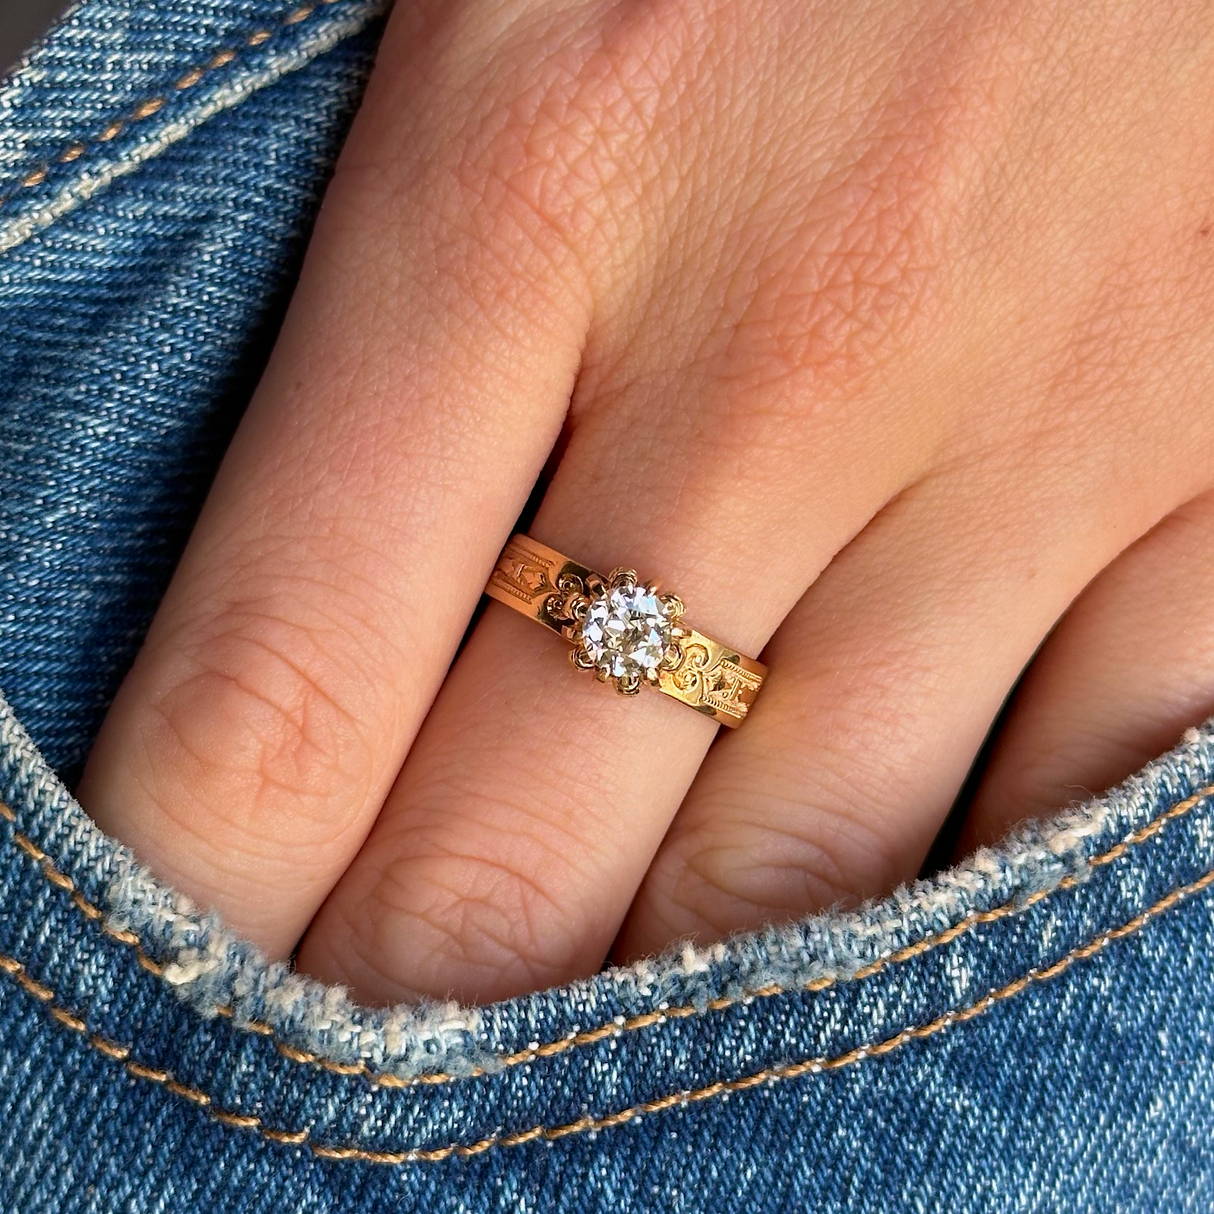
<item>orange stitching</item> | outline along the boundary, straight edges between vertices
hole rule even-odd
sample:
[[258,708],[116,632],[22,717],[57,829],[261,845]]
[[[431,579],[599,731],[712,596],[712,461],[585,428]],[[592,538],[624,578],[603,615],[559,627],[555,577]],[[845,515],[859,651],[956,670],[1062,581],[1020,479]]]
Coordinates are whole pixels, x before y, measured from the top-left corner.
[[[150,97],[135,105],[127,117],[113,120],[95,136],[93,143],[110,142],[126,129],[156,114],[168,103],[171,93],[182,92],[194,87],[208,74],[233,62],[243,50],[260,46],[282,31],[309,19],[320,9],[339,2],[339,0],[315,0],[288,11],[275,30],[260,29],[248,34],[239,48],[226,48],[214,54],[205,65],[192,68],[172,84],[167,92]],[[17,190],[35,187],[43,183],[49,175],[54,164],[70,163],[80,158],[89,149],[88,141],[76,140],[52,159],[29,170],[18,181]],[[18,195],[14,191],[0,197],[1,207]]]
[[[1199,879],[1175,889],[1130,920],[1077,947],[1049,966],[1033,969],[958,1010],[946,1012],[923,1025],[908,1027],[875,1043],[858,1046],[836,1056],[820,1056],[765,1068],[756,1073],[672,1093],[599,1117],[587,1115],[575,1121],[554,1126],[537,1126],[510,1134],[487,1137],[472,1143],[452,1143],[436,1148],[419,1148],[389,1152],[311,1142],[309,1128],[290,1131],[266,1125],[261,1118],[216,1107],[207,1092],[178,1082],[171,1074],[130,1060],[130,1047],[119,1045],[89,1031],[84,1021],[54,1004],[48,1009],[57,1022],[77,1033],[105,1057],[121,1062],[129,1074],[164,1087],[170,1092],[208,1110],[210,1117],[233,1128],[254,1130],[266,1140],[289,1145],[306,1145],[320,1159],[396,1165],[411,1162],[438,1162],[452,1157],[467,1158],[498,1148],[518,1146],[539,1139],[552,1141],[572,1135],[614,1128],[647,1115],[764,1085],[844,1068],[864,1060],[890,1054],[909,1042],[927,1039],[951,1027],[975,1019],[999,1003],[1065,972],[1077,961],[1093,957],[1112,942],[1134,934],[1154,918],[1214,883],[1214,868]],[[0,969],[14,977],[22,987],[46,1004],[56,997],[50,989],[29,976],[21,962],[0,953]]]
[[[616,1020],[498,1058],[494,1070],[476,1066],[461,1076],[441,1071],[408,1078],[377,1072],[364,1062],[341,1063],[277,1040],[273,1027],[261,1021],[247,1021],[235,1027],[272,1038],[279,1053],[288,1060],[345,1076],[364,1075],[373,1086],[392,1088],[441,1085],[491,1073],[663,1023],[702,1014],[695,1005],[679,1005]],[[972,912],[949,928],[898,949],[858,969],[847,981],[861,981],[934,948],[945,946],[978,925],[989,924],[1028,909],[1057,892],[1074,888],[1082,879],[1068,873],[1050,890],[1039,890],[1022,899],[1013,899],[987,911]],[[112,928],[104,920],[104,913],[77,890],[74,881],[55,867],[48,856],[23,833],[14,829],[13,841],[40,865],[45,877],[60,888],[72,892],[72,902],[89,918],[100,922],[103,933],[135,950],[138,963],[156,976],[163,977],[163,967],[144,952],[137,933]],[[1111,863],[1161,830],[1168,822],[1185,815],[1214,791],[1212,783],[1171,807],[1115,845],[1086,862],[1090,868]],[[720,1011],[754,999],[786,994],[790,989],[775,983],[734,996],[712,999],[705,1006],[705,1011]],[[825,977],[809,981],[800,990],[817,994],[845,980],[837,977]],[[9,806],[0,801],[0,816],[15,826],[16,816]],[[229,1005],[217,1005],[215,1013],[234,1020],[234,1009]]]
[[[139,965],[155,975],[163,978],[164,967],[146,954],[136,933],[123,929],[114,928],[104,921],[104,912],[81,893],[72,878],[57,868],[49,856],[21,831],[14,829],[12,839],[16,846],[38,864],[45,879],[51,884],[71,894],[72,903],[88,918],[100,923],[102,932],[116,941],[134,949]],[[16,827],[16,814],[5,804],[0,801],[0,816]]]

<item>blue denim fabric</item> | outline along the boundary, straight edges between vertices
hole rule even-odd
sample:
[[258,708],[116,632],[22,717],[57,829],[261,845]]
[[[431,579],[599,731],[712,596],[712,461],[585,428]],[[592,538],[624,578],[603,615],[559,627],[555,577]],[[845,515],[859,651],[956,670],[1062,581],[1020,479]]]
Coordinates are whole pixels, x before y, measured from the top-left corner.
[[1214,722],[1121,787],[881,902],[608,972],[586,982],[481,1009],[431,1004],[374,1011],[273,964],[149,874],[92,826],[70,797],[70,782],[162,591],[227,436],[254,383],[326,176],[373,53],[381,6],[373,1],[85,0],[0,92],[0,688],[0,1036],[0,1209],[6,1212],[423,1211],[1200,1211],[1214,1206]]

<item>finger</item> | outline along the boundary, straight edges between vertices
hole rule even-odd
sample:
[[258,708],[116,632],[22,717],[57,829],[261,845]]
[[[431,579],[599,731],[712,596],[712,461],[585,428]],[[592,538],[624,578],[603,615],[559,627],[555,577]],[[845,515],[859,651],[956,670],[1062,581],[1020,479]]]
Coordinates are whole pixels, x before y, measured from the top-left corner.
[[765,652],[772,673],[746,728],[720,740],[699,775],[647,876],[616,947],[619,960],[650,954],[682,936],[705,940],[882,893],[915,876],[1008,690],[1050,626],[1118,541],[1070,526],[1076,503],[1059,501],[1055,509],[1030,515],[1015,511],[1001,495],[982,495],[946,476],[914,486],[893,503],[834,561],[781,626]]
[[1186,727],[1198,724],[1214,712],[1214,570],[1208,557],[1214,549],[1214,494],[1205,494],[1179,508],[1117,558],[1079,597],[1042,648],[1019,687],[978,788],[960,845],[966,850],[999,839],[1016,821],[1037,816],[1110,788],[1176,742]]
[[493,165],[473,173],[478,153],[415,68],[443,59],[414,13],[396,23],[326,203],[285,328],[152,629],[103,727],[78,792],[88,810],[163,876],[212,907],[273,955],[288,951],[365,836],[469,620],[486,577],[560,429],[580,355],[587,314],[583,282],[559,257],[560,242],[518,195],[496,187]]

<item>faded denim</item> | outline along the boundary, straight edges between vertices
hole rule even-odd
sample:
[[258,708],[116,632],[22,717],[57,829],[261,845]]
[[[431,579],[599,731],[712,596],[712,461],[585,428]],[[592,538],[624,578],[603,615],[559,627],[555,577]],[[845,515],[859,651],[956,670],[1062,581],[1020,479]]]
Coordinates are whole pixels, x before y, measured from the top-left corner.
[[8,1213],[503,1211],[1211,1211],[1214,1196],[1214,722],[1115,791],[1015,835],[1001,848],[854,913],[824,915],[699,951],[691,948],[564,988],[479,1009],[432,1004],[374,1012],[274,964],[150,876],[83,816],[68,790],[163,590],[222,450],[258,375],[323,187],[373,54],[383,6],[375,0],[85,0],[0,90],[0,683],[0,1210]]

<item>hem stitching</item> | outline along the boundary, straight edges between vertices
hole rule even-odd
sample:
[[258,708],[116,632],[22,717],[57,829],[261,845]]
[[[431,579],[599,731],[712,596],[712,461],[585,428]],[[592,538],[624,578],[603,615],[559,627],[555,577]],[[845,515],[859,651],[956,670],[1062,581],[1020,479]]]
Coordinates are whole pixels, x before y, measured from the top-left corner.
[[834,1056],[820,1056],[772,1066],[753,1073],[691,1089],[680,1090],[610,1113],[550,1126],[536,1125],[526,1130],[465,1143],[453,1142],[440,1147],[386,1151],[312,1141],[310,1126],[293,1131],[268,1126],[262,1118],[221,1108],[201,1089],[179,1082],[169,1071],[144,1065],[131,1058],[132,1046],[119,1044],[89,1030],[87,1023],[58,1004],[55,990],[31,977],[18,959],[0,953],[0,969],[9,974],[25,991],[44,1004],[55,1022],[83,1037],[89,1046],[111,1061],[120,1062],[131,1077],[154,1083],[207,1111],[212,1119],[231,1127],[255,1131],[263,1138],[282,1145],[306,1146],[316,1158],[335,1161],[357,1161],[385,1165],[440,1162],[453,1157],[470,1158],[498,1148],[514,1147],[538,1140],[553,1141],[579,1134],[615,1128],[649,1115],[765,1085],[844,1068],[864,1060],[889,1054],[910,1042],[933,1037],[949,1027],[970,1021],[1032,986],[1049,981],[1071,968],[1075,962],[1095,956],[1112,942],[1135,934],[1154,918],[1214,884],[1214,868],[1195,881],[1175,888],[1132,919],[1091,939],[1044,968],[1035,968],[960,1009],[948,1011],[921,1025],[907,1027],[879,1041],[859,1046]]
[[[1057,893],[1078,886],[1086,875],[1067,874],[1054,886],[1006,902],[989,910],[972,912],[952,926],[881,956],[847,977],[824,976],[794,988],[774,984],[710,1000],[701,1008],[694,1005],[674,1005],[626,1018],[617,1017],[599,1026],[495,1058],[490,1067],[477,1066],[462,1074],[435,1072],[407,1078],[376,1070],[364,1062],[343,1063],[292,1046],[278,1038],[273,1027],[262,1020],[235,1020],[235,1010],[228,1004],[216,1005],[215,1013],[229,1019],[237,1029],[271,1038],[278,1052],[290,1061],[344,1076],[364,1076],[373,1087],[396,1088],[445,1085],[462,1079],[479,1077],[674,1020],[692,1017],[791,992],[819,993],[845,981],[861,981],[933,949],[947,945],[979,925],[992,923],[1026,910]],[[165,966],[148,955],[137,932],[111,927],[103,911],[81,893],[74,880],[56,866],[50,856],[16,827],[16,813],[0,801],[0,816],[14,827],[12,842],[39,866],[45,880],[70,895],[73,906],[87,918],[98,923],[104,934],[133,950],[141,967],[164,981]],[[1086,861],[1089,870],[1111,863],[1162,830],[1170,822],[1185,815],[1214,792],[1213,783],[1166,809],[1107,850]]]
[[177,78],[170,86],[134,105],[124,116],[113,120],[93,137],[74,140],[56,155],[39,163],[19,176],[15,188],[0,196],[0,208],[18,197],[21,191],[39,186],[48,179],[56,165],[74,163],[98,145],[111,142],[126,129],[153,116],[162,110],[174,94],[190,90],[208,76],[232,63],[244,53],[264,44],[291,27],[307,21],[319,11],[341,2],[341,0],[311,0],[291,10],[280,19],[276,27],[260,27],[244,37],[240,43],[222,48],[203,63],[193,67]]

